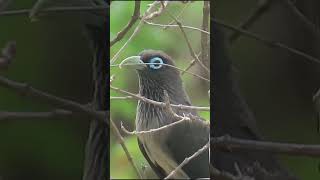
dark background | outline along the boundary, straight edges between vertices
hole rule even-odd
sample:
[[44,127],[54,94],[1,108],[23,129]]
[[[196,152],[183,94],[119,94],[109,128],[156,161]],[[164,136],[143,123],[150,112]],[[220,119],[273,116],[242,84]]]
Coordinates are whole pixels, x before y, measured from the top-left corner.
[[[87,39],[84,35],[83,27],[84,19],[82,13],[62,13],[40,16],[36,22],[31,22],[27,14],[7,16],[0,16],[0,48],[2,49],[8,41],[15,40],[17,44],[17,54],[8,70],[4,71],[0,70],[0,74],[10,79],[22,82],[26,82],[36,88],[58,96],[79,102],[85,104],[91,101],[92,95],[91,69],[92,55],[90,51]],[[75,118],[69,119],[16,119],[0,121],[0,176],[5,179],[81,179],[82,175],[85,142],[87,138],[88,124],[88,119]],[[36,99],[18,96],[15,92],[0,87],[0,111],[48,111],[54,108]],[[13,1],[8,9],[13,9],[30,8],[35,1]]]
[[[240,82],[241,90],[254,114],[258,122],[260,129],[267,140],[283,142],[314,144],[320,144],[320,132],[317,132],[317,122],[312,101],[312,97],[320,86],[320,64],[312,62],[281,49],[268,47],[263,43],[243,36],[230,45],[228,49],[236,70],[235,75]],[[319,36],[315,34],[304,26],[303,22],[288,9],[282,1],[275,1],[270,7],[248,30],[266,39],[277,41],[316,57],[320,59]],[[213,9],[214,17],[232,25],[239,25],[249,16],[259,1],[249,0],[238,1],[230,0],[215,0]],[[320,178],[320,158],[315,158],[284,156],[280,156],[284,164],[294,173],[302,179],[313,180]],[[320,5],[318,0],[296,0],[296,6],[309,18],[314,22],[320,22]]]

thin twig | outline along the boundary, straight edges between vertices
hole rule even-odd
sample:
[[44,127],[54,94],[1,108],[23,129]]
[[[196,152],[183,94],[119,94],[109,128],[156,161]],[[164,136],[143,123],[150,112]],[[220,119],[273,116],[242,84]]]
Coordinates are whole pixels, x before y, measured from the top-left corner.
[[[182,9],[176,17],[176,18],[180,18],[180,17],[184,12],[189,5],[189,3],[186,3]],[[162,28],[165,30],[169,27],[171,26],[169,25],[171,25],[176,22],[173,20],[171,22],[166,25],[164,25],[166,26]]]
[[37,98],[41,99],[59,108],[65,109],[77,112],[81,112],[86,114],[95,119],[97,119],[105,122],[108,123],[107,118],[107,113],[103,112],[99,112],[92,109],[91,108],[73,101],[59,97],[53,95],[43,91],[36,89],[25,83],[22,83],[10,80],[4,77],[0,76],[0,86],[2,86],[8,89],[15,91],[21,95]]
[[[247,29],[268,10],[270,6],[274,0],[258,0],[257,6],[256,7],[250,15],[251,16],[248,16],[246,20],[241,23],[238,27],[242,29]],[[241,33],[238,32],[234,32],[230,37],[229,39],[230,43],[234,42],[236,40],[240,37]]]
[[140,30],[143,24],[144,24],[143,21],[144,21],[146,17],[152,13],[152,11],[159,2],[157,1],[156,1],[152,3],[149,7],[144,14],[142,18],[139,22],[139,23],[136,27],[134,31],[129,38],[124,44],[117,52],[113,57],[110,62],[110,64],[114,64],[116,60],[117,60],[120,55],[120,54],[125,48],[129,43],[137,34]]
[[134,97],[130,96],[125,96],[123,97],[110,97],[110,100],[124,100],[131,99]]
[[[53,13],[68,12],[74,12],[91,11],[95,11],[93,12],[99,11],[106,12],[106,11],[109,7],[108,5],[104,5],[102,6],[77,6],[69,7],[71,6],[65,7],[57,7],[47,8],[39,10],[39,12],[44,12],[49,13],[49,12]],[[0,16],[8,16],[25,14],[29,14],[31,10],[32,9],[20,9],[18,10],[8,10],[0,12]]]
[[259,141],[253,140],[243,139],[232,137],[225,135],[227,136],[215,137],[211,138],[211,142],[213,146],[213,148],[218,149],[224,149],[230,151],[230,150],[234,151],[238,150],[255,151],[260,151],[276,153],[281,153],[290,155],[303,156],[316,157],[320,157],[320,145],[311,145],[303,144],[285,143],[273,142],[263,141]]
[[[187,73],[189,69],[196,64],[196,60],[194,59],[192,59],[187,67],[182,71],[181,70],[181,75],[185,74],[186,71]],[[200,51],[197,55],[197,57],[199,57],[201,53]]]
[[121,129],[126,133],[132,135],[136,135],[152,133],[160,131],[171,127],[186,121],[192,120],[188,117],[183,117],[183,118],[179,120],[169,124],[162,126],[158,128],[151,129],[143,131],[128,131],[123,125],[121,121]]
[[111,47],[116,43],[122,39],[125,35],[131,28],[139,18],[140,16],[140,7],[141,1],[135,1],[135,5],[133,14],[130,20],[126,26],[119,32],[118,32],[116,37],[112,40],[111,39],[110,46]]
[[[179,25],[168,25],[155,23],[148,21],[144,20],[144,23],[148,25],[158,26],[163,28],[167,28],[171,27],[170,28],[172,27],[179,28]],[[210,32],[202,30],[202,29],[190,26],[182,25],[183,28],[194,30],[199,31],[208,35],[210,35]]]
[[318,58],[314,57],[296,49],[289,47],[286,45],[279,42],[273,41],[268,40],[261,37],[255,34],[240,28],[227,24],[219,20],[212,18],[211,20],[217,25],[223,26],[223,27],[231,30],[236,31],[246,36],[261,42],[271,47],[277,47],[277,48],[285,50],[291,53],[295,54],[304,58],[312,62],[319,63],[320,63],[320,61]]
[[190,161],[198,156],[204,152],[208,149],[209,149],[210,145],[210,140],[208,143],[198,150],[192,155],[191,156],[184,159],[182,163],[177,166],[168,176],[163,179],[169,179],[176,173],[180,170],[181,170],[181,168],[190,162]]
[[128,160],[134,169],[139,178],[142,179],[141,173],[139,171],[137,167],[133,161],[133,159],[128,150],[126,146],[123,138],[119,130],[111,118],[110,119],[111,125],[111,129],[113,133],[116,137],[118,141],[122,147],[128,159]]
[[182,26],[181,22],[177,19],[169,12],[168,11],[169,16],[173,19],[174,19],[177,24],[179,27],[184,37],[184,39],[185,39],[189,49],[191,56],[195,59],[196,59],[200,66],[208,72],[206,73],[210,73],[210,71],[199,59],[195,53],[187,36]]
[[[114,90],[123,94],[125,94],[134,97],[134,98],[157,106],[164,107],[166,106],[166,104],[162,102],[155,101],[139,95],[135,94],[132,93],[116,87],[114,87],[110,85],[110,88]],[[172,107],[180,109],[191,109],[201,111],[210,111],[210,107],[204,107],[192,106],[188,106],[180,104],[179,105],[171,104]]]
[[[169,2],[170,1],[160,1],[161,6],[160,7],[158,10],[151,13],[145,17],[145,20],[149,20],[159,16],[161,15],[167,6]],[[159,4],[159,1],[156,3]]]
[[5,120],[18,119],[45,118],[45,119],[50,118],[62,118],[76,116],[81,116],[81,114],[74,113],[70,111],[60,109],[56,109],[56,110],[45,112],[16,112],[0,111],[0,120]]

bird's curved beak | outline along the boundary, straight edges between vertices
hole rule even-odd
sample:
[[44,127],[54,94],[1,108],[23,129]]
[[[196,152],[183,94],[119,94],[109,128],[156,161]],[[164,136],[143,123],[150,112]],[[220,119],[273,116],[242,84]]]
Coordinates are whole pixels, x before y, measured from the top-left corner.
[[133,56],[129,57],[125,59],[121,62],[119,66],[120,68],[125,67],[130,69],[141,70],[145,68],[146,66],[147,68],[146,63],[145,65],[143,61],[142,61],[140,56]]

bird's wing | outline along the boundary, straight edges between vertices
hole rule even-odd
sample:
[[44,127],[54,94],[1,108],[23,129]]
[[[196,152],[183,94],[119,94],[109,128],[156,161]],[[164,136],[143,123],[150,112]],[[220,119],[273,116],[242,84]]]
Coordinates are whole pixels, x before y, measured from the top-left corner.
[[152,162],[149,158],[149,157],[146,152],[143,145],[138,138],[138,142],[139,148],[145,158],[149,164],[150,166],[160,179],[164,179],[166,176],[166,174],[164,170],[156,163]]
[[[171,127],[168,136],[169,137],[166,142],[167,147],[170,152],[169,152],[174,159],[178,165],[188,157],[192,155],[209,142],[209,138],[210,128],[208,124],[203,121],[199,120],[195,120],[193,121],[186,121],[180,124]],[[209,150],[207,150],[201,154],[197,157],[193,159],[181,169],[191,178],[204,178],[209,177]]]

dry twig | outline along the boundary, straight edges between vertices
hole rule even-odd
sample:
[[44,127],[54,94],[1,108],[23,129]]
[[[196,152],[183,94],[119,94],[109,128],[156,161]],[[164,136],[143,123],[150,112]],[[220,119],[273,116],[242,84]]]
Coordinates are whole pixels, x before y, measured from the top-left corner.
[[142,179],[141,173],[139,171],[137,167],[133,161],[133,159],[128,150],[126,146],[123,138],[120,132],[115,124],[111,118],[110,119],[111,125],[111,129],[113,133],[116,137],[118,141],[123,149],[128,159],[128,160],[134,169],[139,178]]
[[[169,179],[176,173],[184,166],[188,163],[193,159],[195,158],[204,152],[208,149],[209,149],[210,145],[210,141],[205,145],[192,155],[189,157],[185,158],[183,162],[176,167],[168,176],[163,179]],[[208,163],[209,165],[209,162]]]
[[133,14],[130,20],[126,26],[119,32],[118,32],[116,37],[112,40],[110,42],[110,47],[111,47],[116,43],[122,39],[125,35],[131,28],[139,18],[140,16],[140,7],[141,1],[135,1],[135,5]]
[[270,47],[274,47],[285,50],[291,53],[302,57],[312,62],[319,63],[320,63],[320,61],[318,58],[314,57],[296,49],[289,47],[286,45],[282,43],[265,39],[255,34],[240,28],[236,27],[232,25],[227,24],[217,19],[212,18],[211,20],[212,20],[214,24],[219,25],[223,27],[240,33],[246,36],[261,42],[265,44]]
[[[248,16],[246,20],[241,23],[238,27],[242,29],[247,29],[259,18],[267,11],[274,0],[258,0],[257,6],[256,7],[253,11],[250,16]],[[233,42],[240,37],[241,33],[237,32],[235,32],[230,36],[229,40],[231,43]]]
[[185,39],[189,49],[191,56],[195,59],[196,59],[200,66],[208,72],[206,73],[210,73],[210,70],[202,63],[204,62],[201,62],[195,53],[187,36],[182,26],[181,22],[177,19],[170,13],[168,11],[169,16],[173,19],[174,19],[177,24],[179,27]]
[[108,123],[106,119],[108,113],[104,112],[99,112],[92,109],[86,106],[73,101],[58,97],[43,91],[36,89],[25,83],[21,83],[10,80],[4,77],[0,76],[0,86],[2,86],[8,89],[15,91],[21,95],[42,99],[48,103],[60,108],[66,109],[77,112],[81,112],[95,119]]
[[213,146],[213,148],[218,149],[225,149],[229,151],[231,150],[234,151],[238,150],[255,151],[262,151],[276,153],[282,153],[290,155],[303,156],[316,157],[320,157],[320,145],[308,145],[304,144],[284,143],[273,142],[263,141],[259,141],[253,140],[243,139],[227,136],[220,136],[222,137],[217,137],[211,138],[211,142]]
[[[157,106],[164,107],[166,106],[166,104],[162,102],[155,101],[139,95],[135,94],[132,93],[116,87],[114,87],[110,85],[110,88],[114,90],[123,94],[125,94],[134,97],[134,98]],[[201,111],[210,111],[210,107],[206,107],[190,106],[183,105],[179,104],[180,105],[171,104],[171,106],[180,109],[191,109]]]

